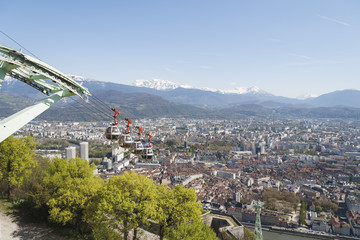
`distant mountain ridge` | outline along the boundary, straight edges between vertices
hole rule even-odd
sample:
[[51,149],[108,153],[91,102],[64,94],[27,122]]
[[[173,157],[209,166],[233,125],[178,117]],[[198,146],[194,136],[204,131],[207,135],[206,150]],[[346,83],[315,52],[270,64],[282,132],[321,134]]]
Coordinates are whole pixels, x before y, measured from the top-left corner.
[[348,89],[346,90],[341,90],[321,95],[318,97],[311,99],[307,99],[308,103],[312,104],[312,105],[325,107],[344,106],[351,107],[360,108],[360,90]]
[[176,83],[167,80],[157,79],[150,79],[148,80],[136,80],[133,84],[133,86],[151,88],[158,90],[173,90],[177,88],[194,89],[203,90],[205,91],[216,92],[224,94],[258,94],[273,95],[255,86],[251,87],[240,87],[230,90],[226,90],[207,88],[198,88],[187,85],[180,85]]
[[[279,107],[277,103],[271,102],[267,102],[265,106],[257,104],[240,104],[227,107],[212,109],[206,109],[184,104],[174,103],[154,95],[140,92],[134,93],[126,93],[115,90],[100,90],[92,93],[99,99],[107,103],[106,105],[117,108],[120,112],[119,119],[126,117],[133,119],[140,118],[160,118],[164,117],[175,118],[194,118],[203,119],[207,118],[216,119],[240,119],[245,117],[276,118],[302,117],[313,118],[337,118],[360,119],[360,108],[340,107],[325,107],[307,108],[290,106],[285,104]],[[58,103],[39,116],[36,120],[63,121],[112,121],[112,111],[107,107],[100,110],[96,108],[94,104],[79,103],[82,101],[72,101],[68,98],[67,101]],[[20,96],[16,93],[1,92],[0,97],[0,118],[7,117],[16,112],[34,103],[34,99]],[[107,114],[103,114],[106,108]]]
[[[255,104],[270,108],[290,107],[295,108],[333,107],[340,106],[360,108],[360,90],[346,90],[338,91],[321,95],[315,98],[310,98],[303,100],[272,95],[256,87],[247,88],[240,88],[227,92],[213,91],[182,86],[165,80],[157,80],[149,81],[145,80],[137,81],[138,86],[134,86],[116,83],[99,81],[79,76],[71,76],[77,81],[89,89],[90,92],[95,92],[103,90],[113,90],[125,93],[143,93],[155,95],[174,103],[187,104],[204,108],[224,108],[241,104]],[[35,98],[42,98],[43,94],[21,82],[7,77],[0,91],[12,93],[21,93],[24,97]]]

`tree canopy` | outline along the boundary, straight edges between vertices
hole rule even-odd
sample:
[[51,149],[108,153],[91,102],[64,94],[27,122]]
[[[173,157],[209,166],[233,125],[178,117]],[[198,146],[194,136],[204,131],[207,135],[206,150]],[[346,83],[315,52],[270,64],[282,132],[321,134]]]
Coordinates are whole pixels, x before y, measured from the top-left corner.
[[13,188],[21,186],[25,178],[27,178],[31,173],[32,169],[36,166],[36,162],[34,159],[34,154],[33,150],[35,147],[32,137],[18,138],[11,136],[6,139],[0,143],[0,179],[2,183],[4,183],[7,189],[7,194],[9,198]]
[[[30,137],[19,139],[11,136],[0,144],[0,177],[2,185],[6,185],[8,192],[15,188],[26,198],[18,202],[24,203],[23,208],[28,208],[28,214],[39,219],[45,219],[60,226],[72,229],[81,234],[91,234],[96,239],[130,239],[138,239],[140,228],[147,228],[150,222],[158,226],[155,231],[159,234],[161,239],[217,239],[215,234],[210,227],[203,224],[201,220],[201,205],[198,201],[194,189],[186,189],[181,184],[172,189],[164,185],[156,186],[155,182],[145,176],[132,172],[127,172],[121,175],[115,176],[106,182],[98,176],[94,174],[95,166],[82,159],[78,158],[68,160],[59,158],[52,160],[35,156],[33,150],[35,146]],[[18,188],[23,184],[22,189]],[[14,190],[14,195],[18,195]]]
[[215,233],[207,226],[202,223],[201,218],[201,208],[194,190],[192,189],[185,189],[181,184],[172,189],[164,185],[156,186],[153,181],[142,175],[131,172],[118,176],[112,177],[94,199],[87,209],[84,218],[92,227],[94,235],[97,239],[110,239],[119,238],[120,232],[123,239],[128,239],[130,230],[133,230],[133,239],[137,239],[139,227],[146,227],[149,223],[150,218],[158,224],[158,233],[161,239],[165,238],[170,239],[217,239]]
[[[267,189],[263,194],[263,198],[265,203],[265,208],[273,210],[277,210],[290,211],[290,209],[296,209],[300,201],[298,197],[292,192],[285,191],[281,192],[276,190],[271,189]],[[278,204],[281,203],[283,204]]]
[[41,181],[41,188],[34,194],[34,198],[37,199],[39,204],[46,205],[49,210],[49,220],[62,225],[70,224],[75,226],[80,229],[82,222],[83,211],[93,197],[102,186],[104,184],[103,180],[93,174],[95,167],[89,165],[87,161],[79,158],[69,160],[57,158],[52,161],[44,172]]
[[[136,174],[135,172],[129,172],[119,176],[112,177],[106,184],[102,191],[99,192],[97,196],[87,210],[86,215],[84,219],[93,226],[94,234],[100,239],[105,239],[110,236],[116,235],[117,231],[121,232],[124,239],[128,238],[130,230],[133,229],[133,238],[136,239],[139,226],[143,226],[148,224],[148,220],[154,215],[155,207],[155,186],[152,180],[149,179],[145,176]],[[104,228],[109,230],[108,233],[104,233]]]
[[156,216],[155,220],[159,223],[159,235],[161,239],[172,236],[173,238],[176,234],[177,230],[181,231],[185,226],[182,224],[191,224],[196,227],[196,223],[201,222],[201,210],[199,202],[197,202],[197,197],[195,193],[194,189],[186,189],[181,185],[177,185],[173,190],[163,184],[158,187],[157,201],[156,212]]
[[316,200],[314,203],[316,207],[319,212],[323,211],[327,211],[330,210],[334,213],[336,213],[338,210],[338,205],[330,201],[326,200]]

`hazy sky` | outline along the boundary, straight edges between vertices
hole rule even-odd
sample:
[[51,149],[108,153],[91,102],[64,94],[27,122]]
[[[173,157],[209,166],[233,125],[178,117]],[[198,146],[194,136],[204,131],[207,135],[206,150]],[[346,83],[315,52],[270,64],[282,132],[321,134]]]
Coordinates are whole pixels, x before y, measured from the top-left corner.
[[[119,1],[63,0],[59,1],[41,0],[0,0],[0,30],[11,36],[42,60],[69,74],[80,75],[99,80],[130,84],[137,79],[150,79],[157,78],[197,87],[206,87],[222,89],[256,86],[275,95],[294,97],[308,93],[320,94],[343,89],[360,89],[360,1],[336,0],[285,0],[281,1],[265,0],[232,1],[228,0],[129,0]],[[19,47],[0,34],[0,44],[19,49]]]

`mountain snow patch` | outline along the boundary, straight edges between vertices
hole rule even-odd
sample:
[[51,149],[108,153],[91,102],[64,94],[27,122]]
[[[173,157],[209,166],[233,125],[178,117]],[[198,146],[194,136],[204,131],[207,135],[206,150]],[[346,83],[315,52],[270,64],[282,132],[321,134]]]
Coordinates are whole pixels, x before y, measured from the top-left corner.
[[180,85],[176,83],[167,80],[157,79],[143,80],[145,79],[139,79],[134,82],[133,85],[139,87],[143,87],[150,88],[158,90],[172,90],[181,87],[181,88],[196,89],[207,91],[216,92],[224,94],[255,94],[268,95],[272,95],[265,91],[255,86],[251,87],[239,87],[232,90],[223,90],[208,88],[209,87],[198,88],[187,85]]

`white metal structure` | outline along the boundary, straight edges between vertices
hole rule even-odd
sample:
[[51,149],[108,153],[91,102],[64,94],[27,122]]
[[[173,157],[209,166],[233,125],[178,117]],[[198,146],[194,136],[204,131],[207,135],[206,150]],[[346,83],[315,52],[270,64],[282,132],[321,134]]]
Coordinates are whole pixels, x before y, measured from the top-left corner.
[[16,50],[0,45],[0,88],[6,76],[9,76],[25,83],[49,96],[35,104],[20,111],[0,121],[0,142],[1,142],[46,110],[58,101],[65,97],[76,95],[85,100],[91,94],[88,89],[82,86],[65,74],[45,63],[35,58]]

